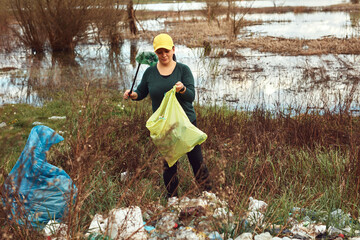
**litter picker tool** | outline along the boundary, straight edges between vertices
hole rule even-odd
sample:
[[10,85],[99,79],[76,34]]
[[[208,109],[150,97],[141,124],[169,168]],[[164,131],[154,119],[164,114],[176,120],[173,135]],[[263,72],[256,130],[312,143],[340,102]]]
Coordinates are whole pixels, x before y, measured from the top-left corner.
[[153,66],[157,63],[158,59],[156,54],[153,52],[141,52],[136,58],[137,63],[138,61],[138,66],[136,72],[131,88],[129,92],[129,96],[131,95],[136,79],[139,69],[141,64],[146,64],[152,66]]

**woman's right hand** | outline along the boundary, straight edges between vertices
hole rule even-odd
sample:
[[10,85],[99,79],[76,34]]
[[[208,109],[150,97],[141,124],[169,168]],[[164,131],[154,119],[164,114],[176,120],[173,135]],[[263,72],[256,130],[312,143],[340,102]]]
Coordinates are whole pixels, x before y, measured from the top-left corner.
[[137,99],[138,95],[136,92],[132,91],[130,95],[129,96],[130,91],[129,89],[125,91],[123,95],[124,100],[125,99],[128,99],[129,97],[134,100]]

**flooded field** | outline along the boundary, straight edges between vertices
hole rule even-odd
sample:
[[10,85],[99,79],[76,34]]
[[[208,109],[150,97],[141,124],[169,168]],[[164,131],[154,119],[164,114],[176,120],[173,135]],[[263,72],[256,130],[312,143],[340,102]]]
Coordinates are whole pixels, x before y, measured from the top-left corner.
[[273,14],[250,14],[245,16],[245,19],[255,21],[260,20],[265,22],[264,24],[251,26],[245,28],[245,31],[252,35],[291,38],[311,39],[315,39],[332,36],[339,38],[358,37],[360,32],[359,19],[360,15],[359,12],[316,12],[312,13],[302,13],[294,14],[296,13]]
[[[329,54],[302,56],[293,56],[262,52],[245,48],[239,48],[231,54],[238,57],[227,56],[229,49],[218,47],[212,49],[212,54],[204,57],[204,47],[191,48],[175,43],[177,60],[188,64],[192,71],[196,80],[197,92],[197,101],[203,104],[224,104],[237,109],[252,109],[260,106],[268,109],[283,108],[322,109],[326,108],[359,110],[358,78],[360,69],[359,54]],[[90,44],[77,45],[75,57],[67,60],[47,53],[40,57],[31,56],[28,50],[19,48],[9,53],[2,52],[0,56],[0,104],[23,102],[40,105],[48,96],[39,93],[39,89],[63,83],[64,79],[75,82],[82,78],[89,78],[108,82],[107,86],[121,91],[130,86],[137,66],[134,58],[139,51],[153,51],[151,42],[143,39],[125,40],[116,52],[106,45]],[[316,11],[308,13],[258,13],[244,15],[244,19],[259,22],[241,29],[238,39],[270,36],[291,39],[317,39],[331,37],[345,39],[359,36],[359,12],[343,12],[339,11],[325,12]],[[281,0],[277,1],[259,1],[251,2],[253,7],[294,6],[326,6],[350,2],[342,0],[301,1],[291,0]],[[195,10],[204,8],[204,2],[187,2],[183,3],[172,3],[137,5],[137,9],[175,11]],[[142,31],[166,31],[172,27],[167,24],[173,19],[162,17],[141,22]],[[139,82],[146,67],[142,65],[138,77]],[[236,4],[249,4],[250,2],[241,1]],[[194,19],[194,17],[184,17],[183,20]],[[197,16],[199,20],[205,16]],[[306,49],[307,45],[301,46]]]
[[[337,4],[348,3],[351,1],[349,0],[319,0],[315,1],[311,0],[300,0],[302,1],[296,0],[257,0],[253,1],[235,1],[235,5],[244,7],[261,8],[265,7],[298,6],[304,6],[315,7],[328,6]],[[181,10],[179,11],[192,10],[201,10],[206,6],[206,2],[198,2],[194,1],[188,2],[177,2],[175,1],[172,3],[145,4],[138,4],[136,8],[151,11],[176,11]]]

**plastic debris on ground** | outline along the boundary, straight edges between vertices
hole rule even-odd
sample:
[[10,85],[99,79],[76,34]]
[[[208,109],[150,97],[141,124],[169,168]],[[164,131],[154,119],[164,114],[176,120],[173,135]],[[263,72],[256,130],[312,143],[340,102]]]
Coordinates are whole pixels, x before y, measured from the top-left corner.
[[112,240],[109,236],[105,236],[99,233],[92,233],[88,236],[87,240]]
[[92,222],[90,224],[88,231],[89,235],[91,233],[104,233],[106,230],[108,219],[104,219],[102,215],[98,214],[96,214],[92,220]]
[[122,172],[120,175],[120,179],[122,182],[127,180],[128,178],[128,172]]
[[252,233],[245,232],[247,233],[243,233],[239,236],[234,239],[237,240],[252,240],[253,238],[252,234],[253,235]]
[[[52,240],[66,240],[68,226],[66,224],[58,223],[57,221],[51,220],[50,220],[44,228],[43,231],[45,236]],[[50,237],[52,236],[57,236],[55,237]]]
[[150,239],[161,239],[165,238],[174,239],[212,239],[216,240],[224,239],[220,233],[214,227],[214,221],[219,223],[232,221],[233,214],[229,209],[227,202],[220,199],[214,194],[204,191],[199,198],[190,198],[186,197],[180,198],[174,197],[168,199],[167,208],[168,210],[163,212],[155,224],[155,229],[151,234]]
[[127,207],[129,208],[113,209],[109,212],[109,217],[104,219],[102,215],[96,214],[92,221],[88,230],[87,237],[94,233],[99,233],[104,234],[112,239],[129,239],[144,240],[148,238],[148,236],[144,228],[144,225],[141,210],[139,207]]
[[6,179],[5,179],[2,198],[3,206],[8,212],[8,218],[14,220],[19,224],[24,225],[30,224],[34,227],[42,229],[50,220],[61,220],[67,212],[69,202],[75,200],[77,190],[68,174],[63,170],[47,162],[46,157],[46,153],[52,145],[57,144],[65,139],[48,126],[39,125],[32,128],[25,146],[18,160]]
[[262,214],[266,211],[268,204],[263,201],[255,199],[252,197],[250,197],[249,200],[249,204],[247,216],[247,223],[251,226],[262,226],[264,218],[264,214]]
[[272,240],[272,237],[270,233],[268,232],[264,232],[266,233],[262,233],[258,235],[256,235],[254,236],[254,240]]
[[47,119],[54,120],[61,120],[66,119],[66,116],[52,116]]
[[[161,240],[165,239],[182,240],[188,239],[195,240],[284,240],[296,239],[307,240],[313,239],[360,240],[360,238],[352,237],[354,238],[347,237],[346,230],[352,230],[347,227],[340,230],[331,226],[327,229],[325,224],[317,223],[313,220],[316,212],[303,209],[294,209],[293,213],[289,213],[289,225],[287,229],[283,229],[281,225],[271,225],[270,230],[262,233],[250,232],[245,232],[238,236],[229,236],[230,232],[234,233],[234,229],[238,226],[239,222],[235,223],[233,214],[226,201],[219,199],[215,194],[207,192],[203,192],[201,196],[196,198],[190,198],[186,197],[180,198],[174,197],[169,199],[166,208],[160,205],[154,206],[157,211],[147,209],[141,216],[141,211],[139,207],[135,207],[112,210],[109,217],[104,219],[102,215],[96,214],[91,222],[87,236],[89,240],[132,239],[138,239]],[[249,198],[249,207],[247,213],[241,221],[246,222],[248,228],[251,224],[247,220],[249,216],[262,217],[266,214],[268,205],[263,201]],[[350,216],[339,210],[335,210],[332,217],[339,216]],[[301,220],[294,220],[293,215],[298,211],[303,214]],[[262,227],[263,222],[255,221],[255,224],[249,229],[254,229]],[[347,218],[345,224],[348,223]],[[221,223],[216,227],[215,225]]]
[[223,240],[223,237],[221,236],[219,232],[215,231],[211,232],[208,236],[209,240]]
[[[350,231],[349,226],[341,230],[331,226],[327,228],[324,224],[317,222],[313,220],[317,213],[304,209],[294,209],[292,213],[289,213],[288,225],[286,229],[279,225],[273,225],[268,229],[264,229],[263,233],[256,232],[254,229],[260,230],[264,226],[263,219],[269,205],[263,201],[252,198],[249,198],[249,205],[247,213],[242,219],[235,219],[234,215],[226,202],[218,198],[215,194],[207,192],[203,192],[201,196],[196,198],[185,197],[181,198],[174,197],[169,199],[165,208],[162,205],[154,206],[157,211],[149,210],[144,211],[143,217],[147,221],[142,223],[145,235],[141,235],[144,239],[155,240],[169,239],[178,240],[192,239],[220,240],[282,240],[299,239],[303,240],[314,239],[333,239],[340,240],[345,239],[356,240],[360,240],[360,238],[350,238],[345,229]],[[100,236],[110,236],[110,231],[108,227],[108,219],[104,219],[96,214],[89,230],[92,226],[104,235]],[[236,237],[235,229],[239,230],[239,226],[245,227],[254,232],[245,232]],[[337,210],[332,212],[336,216],[349,216],[341,211]],[[252,222],[248,220],[251,215],[258,219],[254,223],[256,225],[251,226]],[[297,214],[304,214],[298,215],[296,219],[292,218]],[[347,218],[344,224],[348,223]]]
[[191,239],[196,240],[206,240],[207,238],[208,237],[204,233],[196,231],[194,228],[188,227],[181,227],[177,232],[175,236],[175,239],[180,240],[187,240]]
[[265,212],[267,208],[268,204],[261,200],[253,199],[255,198],[251,197],[249,199],[249,205],[248,210],[250,211],[254,211]]

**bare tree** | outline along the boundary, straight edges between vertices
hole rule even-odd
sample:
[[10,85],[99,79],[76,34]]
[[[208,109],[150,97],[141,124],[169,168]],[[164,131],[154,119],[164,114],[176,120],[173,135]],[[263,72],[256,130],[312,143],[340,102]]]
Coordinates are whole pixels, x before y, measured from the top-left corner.
[[127,5],[128,22],[130,31],[133,35],[137,35],[138,30],[136,25],[136,21],[135,12],[133,6],[133,2],[134,1],[130,0],[129,1]]
[[230,21],[230,17],[231,9],[233,4],[233,0],[227,0],[227,6],[228,4],[227,8],[227,12],[226,19],[228,21]]
[[85,37],[87,29],[91,19],[92,13],[97,5],[97,0],[86,0],[88,1],[80,0],[35,0],[36,4],[37,12],[39,12],[41,23],[47,34],[52,51],[68,51],[72,52],[79,41],[80,41]]
[[14,32],[25,45],[31,49],[33,53],[40,53],[44,51],[44,46],[46,39],[46,35],[43,26],[39,17],[39,12],[37,11],[33,1],[31,0],[14,0],[9,2],[11,10],[12,10],[13,14],[19,25],[18,25],[20,29],[12,28]]
[[244,22],[244,18],[246,15],[250,10],[254,1],[254,0],[248,2],[246,6],[241,10],[243,11],[237,11],[238,8],[235,5],[235,1],[233,0],[228,0],[228,12],[230,24],[230,31],[229,35],[230,41],[232,41],[236,39],[242,27]]
[[[65,51],[66,52],[73,52],[76,45],[88,36],[88,30],[90,25],[95,21],[96,17],[102,14],[104,19],[109,19],[115,14],[104,15],[111,11],[115,11],[114,5],[114,1],[108,0],[8,0],[20,27],[20,29],[15,29],[19,37],[26,46],[31,47],[34,51],[39,52],[44,51],[45,42],[48,42],[50,47],[53,52]],[[112,30],[116,28],[116,19],[111,21],[113,21]]]
[[94,31],[97,35],[96,39],[98,43],[102,43],[101,35],[105,37],[107,42],[113,47],[118,47],[122,41],[121,30],[122,26],[123,26],[127,19],[126,13],[125,9],[124,4],[126,0],[118,0],[115,2],[112,0],[104,0],[100,1],[101,4],[99,9],[96,13],[93,18],[92,25]]
[[219,14],[219,10],[221,6],[221,2],[216,0],[206,0],[206,8],[205,6],[204,12],[206,16],[209,23],[214,20],[215,20],[219,23],[217,19],[217,17]]

